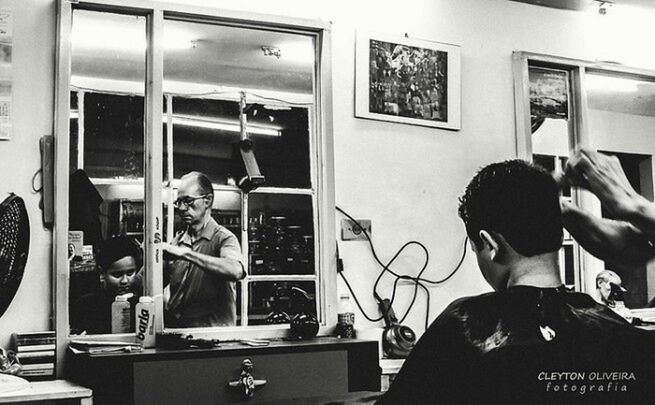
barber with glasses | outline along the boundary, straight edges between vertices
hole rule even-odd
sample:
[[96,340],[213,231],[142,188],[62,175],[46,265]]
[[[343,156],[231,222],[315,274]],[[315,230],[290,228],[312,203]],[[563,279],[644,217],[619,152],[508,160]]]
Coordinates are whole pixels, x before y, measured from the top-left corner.
[[214,198],[212,183],[204,173],[192,172],[183,176],[174,204],[186,228],[176,236],[171,243],[163,243],[164,252],[172,259],[165,264],[169,277],[169,293],[165,303],[166,313],[166,327],[193,327],[234,326],[236,322],[236,289],[235,282],[245,277],[244,269],[239,242],[234,234],[211,218],[211,210]]

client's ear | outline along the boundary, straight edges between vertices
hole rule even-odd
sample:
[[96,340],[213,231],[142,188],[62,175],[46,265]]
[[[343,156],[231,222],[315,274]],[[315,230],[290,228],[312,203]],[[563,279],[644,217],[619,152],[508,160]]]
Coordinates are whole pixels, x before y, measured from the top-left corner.
[[491,260],[497,261],[500,255],[500,245],[498,242],[491,234],[484,230],[480,230],[479,235],[480,239],[482,240],[483,246],[489,250],[489,255]]

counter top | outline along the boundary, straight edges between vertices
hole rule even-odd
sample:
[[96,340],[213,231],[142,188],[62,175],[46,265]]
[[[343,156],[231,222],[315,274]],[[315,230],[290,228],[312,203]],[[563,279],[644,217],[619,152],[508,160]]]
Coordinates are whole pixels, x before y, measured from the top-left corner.
[[12,403],[26,401],[38,401],[68,399],[90,399],[92,396],[92,390],[65,380],[54,380],[48,381],[31,382],[27,388],[14,391],[0,393],[0,403]]
[[74,356],[84,356],[94,358],[114,358],[118,357],[147,358],[153,357],[162,358],[175,358],[180,356],[189,357],[201,357],[226,355],[238,353],[246,355],[252,353],[274,353],[297,352],[324,350],[331,350],[337,348],[347,346],[369,344],[374,341],[361,339],[347,339],[332,337],[320,337],[308,340],[266,339],[269,343],[263,346],[252,346],[242,342],[250,340],[245,338],[243,341],[229,341],[221,342],[219,346],[212,348],[189,348],[175,349],[153,348],[135,352],[116,351],[108,352],[70,354]]

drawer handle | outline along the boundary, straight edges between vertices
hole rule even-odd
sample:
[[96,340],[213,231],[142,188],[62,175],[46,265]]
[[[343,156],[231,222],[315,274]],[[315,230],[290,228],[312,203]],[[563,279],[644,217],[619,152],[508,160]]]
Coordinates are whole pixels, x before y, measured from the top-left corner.
[[266,384],[268,380],[254,379],[253,373],[254,365],[250,359],[243,359],[242,366],[239,378],[228,383],[229,387],[239,391],[247,398],[253,397],[256,389],[257,388]]

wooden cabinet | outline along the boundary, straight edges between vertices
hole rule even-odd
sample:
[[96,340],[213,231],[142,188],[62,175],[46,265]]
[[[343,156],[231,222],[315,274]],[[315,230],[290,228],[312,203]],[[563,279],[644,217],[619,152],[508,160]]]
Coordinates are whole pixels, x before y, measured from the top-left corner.
[[354,391],[380,391],[380,373],[377,342],[358,340],[342,340],[334,338],[320,338],[309,342],[296,342],[276,341],[265,347],[254,348],[235,343],[227,343],[216,349],[169,350],[149,349],[141,353],[121,354],[112,353],[71,355],[67,362],[67,378],[93,389],[95,404],[179,404],[183,403],[204,404],[231,403],[244,402],[243,394],[227,386],[229,381],[236,380],[240,373],[242,361],[247,357],[254,363],[254,378],[267,380],[267,384],[257,389],[254,397],[248,402],[280,401],[285,399],[343,395]]

